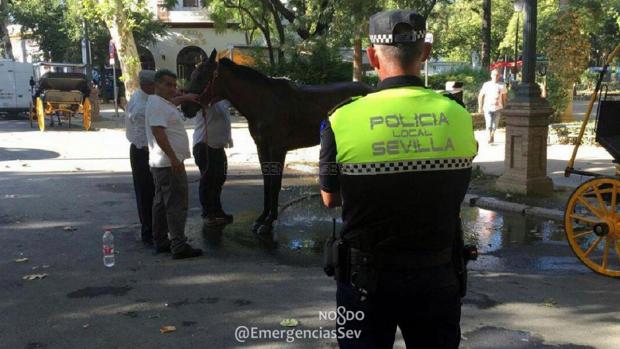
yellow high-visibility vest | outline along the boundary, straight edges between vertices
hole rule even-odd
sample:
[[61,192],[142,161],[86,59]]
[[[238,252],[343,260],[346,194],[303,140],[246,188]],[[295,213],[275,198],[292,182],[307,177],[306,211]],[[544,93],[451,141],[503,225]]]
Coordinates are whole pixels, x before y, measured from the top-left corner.
[[357,98],[335,110],[329,118],[335,139],[337,152],[336,161],[340,166],[342,174],[353,175],[442,170],[470,168],[473,159],[477,152],[477,144],[474,136],[471,115],[458,103],[431,90],[414,86],[388,89]]

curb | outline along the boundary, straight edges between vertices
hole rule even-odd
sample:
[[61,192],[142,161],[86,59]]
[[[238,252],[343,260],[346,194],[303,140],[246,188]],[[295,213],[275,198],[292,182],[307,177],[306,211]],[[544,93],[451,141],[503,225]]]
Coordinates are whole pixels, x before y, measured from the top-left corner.
[[484,197],[470,194],[466,194],[463,203],[472,207],[477,207],[492,210],[497,210],[516,213],[520,214],[524,216],[535,217],[549,219],[561,222],[564,220],[564,211],[556,209],[552,209],[540,207],[530,206],[522,204],[509,202],[490,197]]

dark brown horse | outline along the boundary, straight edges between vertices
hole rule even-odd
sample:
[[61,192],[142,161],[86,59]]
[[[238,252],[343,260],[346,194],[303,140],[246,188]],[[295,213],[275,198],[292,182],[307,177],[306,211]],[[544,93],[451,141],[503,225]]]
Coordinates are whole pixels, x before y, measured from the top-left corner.
[[[372,91],[371,87],[362,83],[346,82],[321,85],[298,85],[287,79],[271,78],[251,68],[236,64],[225,57],[217,62],[215,49],[208,61],[200,64],[192,74],[189,92],[202,94],[201,104],[208,105],[222,99],[227,99],[247,119],[250,133],[257,147],[264,183],[264,209],[252,227],[252,231],[259,234],[271,232],[273,223],[278,217],[278,199],[285,159],[287,151],[317,145],[320,141],[320,124],[335,106],[353,96],[365,95]],[[193,117],[202,106],[190,102],[181,107],[187,117]]]

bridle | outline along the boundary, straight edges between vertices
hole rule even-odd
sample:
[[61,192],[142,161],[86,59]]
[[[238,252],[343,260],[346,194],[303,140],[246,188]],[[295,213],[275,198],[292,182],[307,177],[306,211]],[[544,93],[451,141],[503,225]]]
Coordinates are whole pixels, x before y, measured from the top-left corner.
[[[214,71],[212,77],[209,81],[199,96],[199,100],[202,104],[206,106],[210,106],[211,105],[213,100],[215,100],[217,96],[215,95],[213,91],[213,87],[218,77],[218,72],[217,65]],[[203,101],[207,101],[204,104]]]

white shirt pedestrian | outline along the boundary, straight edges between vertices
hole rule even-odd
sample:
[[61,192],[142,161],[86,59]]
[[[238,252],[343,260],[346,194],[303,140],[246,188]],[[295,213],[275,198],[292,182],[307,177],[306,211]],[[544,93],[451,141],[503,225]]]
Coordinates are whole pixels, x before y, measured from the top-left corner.
[[145,115],[146,105],[149,95],[140,89],[137,89],[131,96],[126,108],[126,118],[125,122],[126,126],[126,137],[129,142],[139,148],[144,148],[148,146],[146,131],[146,124]]
[[171,163],[169,158],[159,146],[154,138],[151,127],[158,126],[164,127],[169,142],[178,160],[182,162],[186,159],[190,158],[189,139],[184,124],[184,118],[182,112],[171,102],[157,95],[149,95],[146,107],[146,133],[150,154],[149,165],[152,167],[170,167]]
[[507,93],[506,86],[502,83],[491,80],[484,83],[481,89],[480,93],[484,95],[483,111],[488,112],[494,112],[503,108],[503,101],[502,96]]

